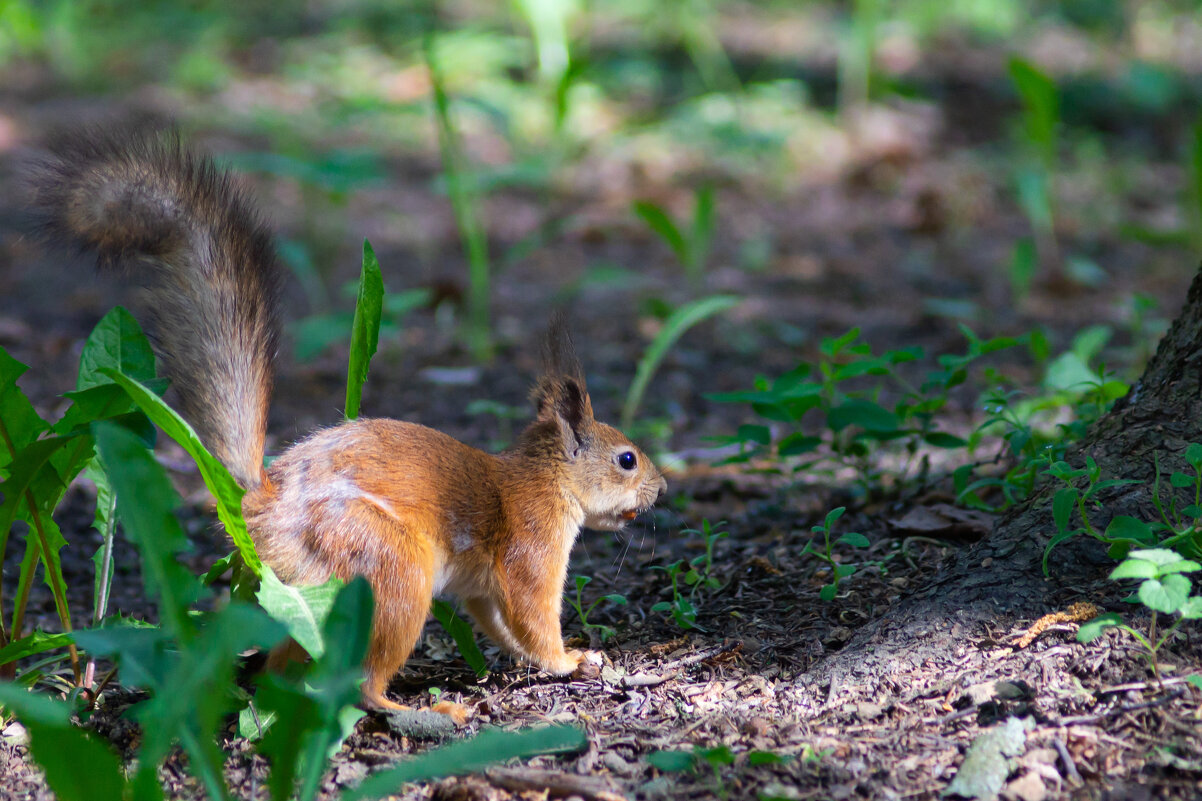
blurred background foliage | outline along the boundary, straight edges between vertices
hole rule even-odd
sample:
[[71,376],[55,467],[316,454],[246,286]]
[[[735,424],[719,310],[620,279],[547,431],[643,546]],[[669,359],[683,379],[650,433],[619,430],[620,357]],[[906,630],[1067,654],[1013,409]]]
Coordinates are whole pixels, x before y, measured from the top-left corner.
[[[929,225],[962,237],[997,209],[973,181],[1003,197],[1005,244],[982,265],[1003,275],[1016,304],[1043,278],[1091,287],[1107,279],[1103,242],[1117,240],[1194,255],[1202,245],[1202,144],[1194,124],[1202,94],[1202,7],[1183,0],[759,0],[546,0],[411,2],[392,0],[241,0],[0,0],[0,61],[10,86],[73,97],[114,98],[174,119],[185,129],[236,137],[239,144],[212,148],[240,169],[292,182],[276,200],[300,208],[301,221],[285,230],[282,249],[314,314],[346,305],[324,272],[350,229],[377,245],[435,254],[446,240],[460,238],[476,278],[518,261],[567,230],[588,230],[591,210],[637,224],[640,216],[680,257],[694,291],[706,285],[702,261],[719,259],[750,271],[770,269],[781,258],[780,231],[727,203],[730,192],[769,198],[857,175],[858,168],[920,157],[952,162],[937,214],[916,202]],[[452,196],[453,222],[404,207],[368,220],[347,209],[348,197],[377,190],[401,172]],[[488,214],[487,199],[500,191],[534,195],[543,211],[532,221],[520,213]],[[635,285],[634,276],[605,258],[593,260],[587,280]],[[662,220],[687,222],[694,205],[694,250]],[[931,307],[962,318],[965,310],[942,297]],[[561,212],[558,198],[574,194],[592,200]],[[325,335],[319,325],[302,350],[319,351]],[[423,299],[411,296],[396,302],[401,315]],[[954,163],[960,150],[970,154],[970,169]]]

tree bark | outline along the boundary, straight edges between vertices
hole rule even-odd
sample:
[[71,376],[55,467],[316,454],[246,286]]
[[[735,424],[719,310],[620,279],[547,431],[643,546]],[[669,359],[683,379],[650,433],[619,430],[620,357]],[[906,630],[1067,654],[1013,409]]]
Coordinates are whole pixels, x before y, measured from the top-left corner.
[[[868,685],[934,658],[946,658],[987,625],[992,631],[1004,631],[1019,618],[1032,619],[1077,600],[1098,600],[1091,591],[1114,565],[1099,542],[1083,535],[1056,546],[1049,561],[1049,578],[1042,571],[1044,549],[1055,530],[1050,505],[1059,483],[1043,481],[1030,498],[1003,514],[990,534],[971,547],[959,551],[923,588],[894,607],[882,618],[860,629],[839,653],[819,662],[802,679],[807,683],[828,684],[836,680]],[[1096,529],[1103,530],[1113,516],[1127,513],[1151,521],[1156,515],[1150,491],[1158,455],[1162,474],[1161,491],[1167,500],[1168,477],[1174,469],[1190,471],[1182,456],[1189,442],[1202,442],[1202,268],[1192,282],[1185,304],[1139,380],[1070,452],[1067,461],[1080,468],[1088,455],[1101,467],[1102,478],[1126,478],[1141,481],[1098,494],[1102,505],[1090,517]]]

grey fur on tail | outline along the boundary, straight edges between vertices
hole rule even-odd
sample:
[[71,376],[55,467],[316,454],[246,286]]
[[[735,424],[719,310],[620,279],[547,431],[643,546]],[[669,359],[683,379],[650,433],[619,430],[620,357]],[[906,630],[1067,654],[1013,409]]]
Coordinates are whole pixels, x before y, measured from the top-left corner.
[[279,337],[277,302],[282,279],[271,236],[247,195],[232,182],[230,175],[184,147],[174,132],[89,130],[55,137],[45,154],[30,165],[26,177],[30,197],[28,206],[36,233],[50,244],[74,246],[97,254],[100,267],[120,267],[147,290],[145,309],[156,348],[178,392],[181,410],[209,448],[245,488],[261,483],[266,419]]

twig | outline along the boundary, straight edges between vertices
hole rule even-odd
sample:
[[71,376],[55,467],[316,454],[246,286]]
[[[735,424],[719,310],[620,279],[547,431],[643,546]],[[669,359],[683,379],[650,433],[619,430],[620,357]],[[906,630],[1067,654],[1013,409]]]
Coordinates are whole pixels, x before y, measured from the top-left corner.
[[661,665],[660,668],[665,671],[706,661],[713,659],[724,654],[741,650],[743,643],[738,640],[731,640],[720,645],[705,649]]
[[1059,737],[1054,737],[1052,741],[1055,748],[1058,753],[1063,764],[1070,783],[1074,786],[1079,787],[1084,783],[1067,748],[1063,740]]

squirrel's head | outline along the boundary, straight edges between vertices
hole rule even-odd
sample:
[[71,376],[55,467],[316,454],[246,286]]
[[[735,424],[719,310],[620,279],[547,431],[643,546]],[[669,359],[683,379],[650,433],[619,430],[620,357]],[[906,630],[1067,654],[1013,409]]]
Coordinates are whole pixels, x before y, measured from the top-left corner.
[[596,530],[618,530],[654,504],[666,492],[666,481],[650,459],[617,429],[595,419],[583,374],[562,319],[557,315],[552,321],[546,342],[544,373],[532,392],[538,414],[530,431],[539,431],[546,440],[542,444],[553,451],[550,455],[562,464],[566,490],[585,512],[585,527]]

